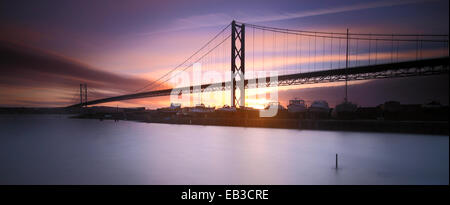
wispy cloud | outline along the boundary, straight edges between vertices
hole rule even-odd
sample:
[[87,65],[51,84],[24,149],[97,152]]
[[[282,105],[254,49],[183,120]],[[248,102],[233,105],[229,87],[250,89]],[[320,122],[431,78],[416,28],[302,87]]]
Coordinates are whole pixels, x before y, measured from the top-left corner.
[[293,12],[273,13],[265,15],[258,15],[245,13],[241,13],[234,15],[223,13],[218,13],[190,16],[177,19],[166,28],[160,30],[138,34],[144,36],[185,30],[189,30],[202,28],[222,26],[229,24],[234,19],[248,23],[260,23],[267,22],[288,20],[309,17],[326,15],[349,12],[356,11],[379,8],[424,3],[438,0],[385,0],[381,1],[367,2],[330,8],[322,8]]
[[97,87],[104,87],[119,90],[124,92],[143,85],[147,82],[145,79],[117,74],[99,70],[90,66],[59,55],[53,54],[44,50],[34,48],[4,41],[0,41],[0,56],[4,59],[0,63],[0,70],[2,74],[0,77],[0,85],[5,86],[44,86],[42,85],[65,88],[78,84],[81,82],[89,82]]
[[340,13],[356,11],[379,8],[396,6],[414,4],[427,2],[431,1],[421,0],[401,0],[391,1],[380,1],[365,3],[341,6],[340,7],[328,8],[319,9],[306,11],[302,11],[291,13],[288,12],[283,14],[263,16],[257,17],[248,17],[243,19],[243,21],[256,23],[259,22],[265,22],[285,20],[308,17],[326,15]]
[[221,26],[224,26],[230,23],[233,19],[233,17],[227,14],[219,13],[215,13],[213,14],[199,15],[176,19],[166,28],[154,31],[142,33],[139,33],[138,36],[146,36],[150,35],[166,33],[186,30],[190,30],[202,28]]
[[[66,99],[77,93],[79,83],[88,83],[91,91],[95,89],[96,94],[96,98],[111,96],[107,94],[112,92],[112,95],[128,93],[143,86],[149,82],[142,78],[116,74],[111,72],[102,71],[92,67],[65,57],[53,54],[47,51],[4,41],[0,41],[0,56],[2,60],[0,63],[0,95],[0,106],[16,104],[19,105],[29,105],[32,100],[38,105],[39,103],[49,99],[59,100],[61,104],[68,105],[71,101]],[[49,106],[57,106],[54,103]]]

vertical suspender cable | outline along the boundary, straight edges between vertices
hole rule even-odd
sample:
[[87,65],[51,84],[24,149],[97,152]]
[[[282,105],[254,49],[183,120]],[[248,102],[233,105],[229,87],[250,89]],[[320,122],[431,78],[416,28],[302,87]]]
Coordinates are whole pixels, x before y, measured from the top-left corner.
[[368,57],[368,63],[370,66],[370,59],[371,55],[370,57],[371,53],[371,36],[369,33],[369,50],[368,54],[369,52]]
[[333,67],[332,62],[333,64],[333,33],[331,33],[331,37],[330,48],[330,69],[334,68]]
[[323,47],[322,45],[323,49],[322,54],[323,54],[322,59],[322,69],[324,69],[325,54],[325,39],[326,38],[322,37],[322,41]]
[[347,102],[348,98],[348,93],[347,89],[348,83],[348,75],[347,71],[348,67],[348,55],[349,39],[349,32],[347,28],[347,40],[346,57],[346,61],[345,82],[345,102]]
[[314,64],[313,69],[315,72],[316,68],[316,35],[317,35],[315,32],[314,39]]
[[375,65],[377,65],[378,57],[378,42],[377,44],[378,40],[377,38],[375,41]]

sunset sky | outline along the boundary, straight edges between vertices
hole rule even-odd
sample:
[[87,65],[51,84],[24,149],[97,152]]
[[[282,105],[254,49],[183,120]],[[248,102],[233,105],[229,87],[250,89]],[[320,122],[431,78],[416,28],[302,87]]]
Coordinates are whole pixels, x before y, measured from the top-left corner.
[[[90,90],[98,97],[103,97],[131,93],[175,67],[188,57],[234,19],[243,22],[283,28],[337,32],[344,32],[348,28],[355,33],[394,33],[449,34],[449,0],[355,1],[301,1],[297,0],[257,1],[170,0],[162,1],[137,0],[121,1],[117,0],[77,1],[35,1],[7,0],[0,3],[0,106],[16,106],[39,107],[64,106],[79,102],[79,83],[87,83]],[[351,82],[349,99],[362,106],[373,106],[388,100],[398,100],[405,103],[423,103],[428,100],[437,100],[444,104],[448,104],[448,76],[407,78],[403,79]],[[325,99],[333,106],[343,99],[342,83],[331,83],[280,88],[279,95],[281,103],[285,105],[289,99],[296,97],[303,98],[310,102],[315,99]],[[107,105],[156,107],[167,106],[170,102],[168,96],[111,103]],[[424,53],[440,55],[446,50],[430,49]],[[211,105],[220,106],[224,103],[220,100]],[[251,59],[247,53],[247,62]]]

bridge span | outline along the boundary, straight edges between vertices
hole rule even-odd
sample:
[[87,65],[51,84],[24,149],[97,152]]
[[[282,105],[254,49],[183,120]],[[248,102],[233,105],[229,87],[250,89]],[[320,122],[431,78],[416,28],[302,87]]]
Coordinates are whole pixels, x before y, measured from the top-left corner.
[[[251,79],[246,79],[244,84],[247,89],[259,86],[260,87],[283,86],[333,82],[362,80],[406,77],[448,74],[449,70],[449,57],[436,58],[402,62],[373,65],[360,66],[356,67],[327,70],[312,72],[283,75],[278,76],[277,81],[270,81],[270,77]],[[89,101],[85,103],[77,103],[68,107],[79,107],[85,105],[92,105],[111,102],[126,100],[164,96],[177,95],[184,91],[190,92],[188,93],[222,91],[231,89],[231,81],[217,83],[193,86],[158,90],[123,95],[100,99]]]

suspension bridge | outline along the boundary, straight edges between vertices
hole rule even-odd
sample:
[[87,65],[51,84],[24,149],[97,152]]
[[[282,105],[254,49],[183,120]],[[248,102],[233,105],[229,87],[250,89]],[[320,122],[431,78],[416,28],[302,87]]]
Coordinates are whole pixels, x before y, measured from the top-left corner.
[[[80,102],[68,107],[79,107],[117,101],[173,95],[178,95],[182,93],[217,92],[229,90],[231,96],[230,106],[235,107],[245,106],[245,89],[251,89],[263,87],[286,86],[317,83],[344,82],[362,80],[449,74],[449,55],[448,34],[402,34],[366,33],[340,32],[331,32],[290,29],[263,26],[233,21],[190,56],[177,66],[143,87],[128,94],[95,99],[88,101],[86,84],[84,85],[85,97],[83,101],[83,85],[80,85]],[[210,72],[221,73],[226,77],[212,78],[205,77],[201,79],[199,84],[171,87],[171,81],[181,75],[186,74],[191,77],[196,75],[194,67],[195,63],[201,63],[202,72]]]

